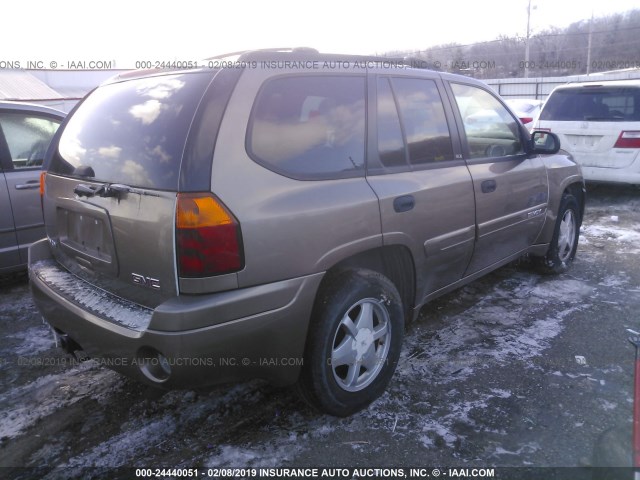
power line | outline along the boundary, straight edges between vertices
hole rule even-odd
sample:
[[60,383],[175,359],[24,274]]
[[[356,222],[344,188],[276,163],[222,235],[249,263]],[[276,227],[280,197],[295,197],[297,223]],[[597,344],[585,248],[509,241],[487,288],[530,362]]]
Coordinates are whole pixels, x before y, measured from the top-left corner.
[[[504,37],[492,40],[472,43],[468,44],[455,44],[451,45],[430,47],[426,49],[412,51],[411,53],[417,54],[426,53],[431,53],[437,51],[457,49],[497,43],[510,42],[514,41],[519,42],[524,42],[524,37],[516,36],[512,37]],[[569,32],[553,34],[539,34],[531,36],[533,40],[539,39],[559,37],[570,36],[577,36],[588,35],[588,31],[584,31],[580,32]],[[615,33],[623,31],[636,30],[640,30],[640,25],[634,26],[605,30],[601,30],[593,31],[592,34],[600,34]]]

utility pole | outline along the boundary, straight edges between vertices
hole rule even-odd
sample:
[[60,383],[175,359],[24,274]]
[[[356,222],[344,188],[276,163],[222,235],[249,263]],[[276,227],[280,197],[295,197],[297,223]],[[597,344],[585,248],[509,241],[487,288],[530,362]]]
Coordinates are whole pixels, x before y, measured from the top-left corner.
[[531,0],[528,0],[527,17],[527,22],[525,44],[525,64],[524,77],[527,78],[529,77],[529,69],[530,47],[530,28],[531,6]]
[[592,37],[593,27],[593,18],[594,14],[592,9],[592,13],[590,22],[589,27],[588,42],[587,59],[586,74],[588,75],[590,74],[591,60]]

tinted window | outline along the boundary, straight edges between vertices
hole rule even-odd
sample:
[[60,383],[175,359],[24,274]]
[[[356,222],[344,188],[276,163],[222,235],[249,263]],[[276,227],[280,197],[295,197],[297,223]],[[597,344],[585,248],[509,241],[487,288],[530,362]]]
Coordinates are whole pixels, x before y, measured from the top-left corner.
[[203,74],[175,74],[128,81],[107,85],[96,90],[84,101],[69,121],[60,139],[58,153],[52,161],[51,170],[57,173],[72,175],[77,166],[92,167],[96,180],[127,184],[133,186],[172,190],[177,190],[181,159],[189,129],[197,106],[211,77]]
[[523,153],[523,148],[518,124],[505,107],[490,93],[480,88],[468,85],[456,84],[451,84],[460,114],[462,118],[470,153],[470,159],[507,156]]
[[396,106],[393,94],[387,78],[379,78],[378,82],[377,105],[377,134],[379,155],[382,165],[387,168],[401,166],[407,166],[404,141]]
[[45,152],[61,121],[35,116],[31,113],[0,113],[0,126],[5,137],[11,158],[13,168],[19,168],[38,167],[42,165]]
[[581,87],[556,90],[549,98],[540,116],[540,120],[563,121],[640,121],[640,89],[634,88],[612,87],[592,86],[594,87]]
[[410,164],[417,165],[454,159],[453,150],[449,131],[441,98],[434,81],[430,80],[403,78],[393,78],[392,83],[399,109],[406,142],[408,146]]
[[362,175],[364,166],[365,108],[365,77],[347,76],[315,76],[307,75],[276,78],[267,82],[259,92],[254,107],[247,145],[251,156],[258,162],[275,171],[294,178],[333,178]]

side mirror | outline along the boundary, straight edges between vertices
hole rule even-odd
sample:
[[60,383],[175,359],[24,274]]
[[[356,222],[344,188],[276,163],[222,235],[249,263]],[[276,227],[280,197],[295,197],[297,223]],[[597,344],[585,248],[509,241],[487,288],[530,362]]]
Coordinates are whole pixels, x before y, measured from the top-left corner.
[[560,141],[558,136],[552,132],[540,131],[533,131],[531,137],[531,153],[546,154],[554,154],[558,152],[560,148]]

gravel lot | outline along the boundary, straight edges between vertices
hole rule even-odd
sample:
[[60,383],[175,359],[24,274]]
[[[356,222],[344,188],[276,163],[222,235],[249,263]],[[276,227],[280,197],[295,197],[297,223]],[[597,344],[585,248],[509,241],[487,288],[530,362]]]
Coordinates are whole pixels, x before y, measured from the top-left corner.
[[[220,387],[205,391],[158,391],[139,385],[90,361],[77,363],[56,349],[31,300],[26,277],[1,280],[0,291],[0,476],[18,478],[61,478],[92,475],[86,467],[342,467],[587,467],[597,462],[593,449],[628,447],[633,397],[633,351],[627,329],[640,331],[640,190],[625,187],[591,186],[577,259],[569,273],[558,276],[543,276],[522,265],[511,265],[427,305],[418,321],[407,331],[399,368],[386,394],[367,410],[343,420],[309,410],[290,389],[279,389],[257,382]],[[565,470],[580,478],[591,478],[587,469]],[[110,471],[105,477],[118,478],[122,473]]]

